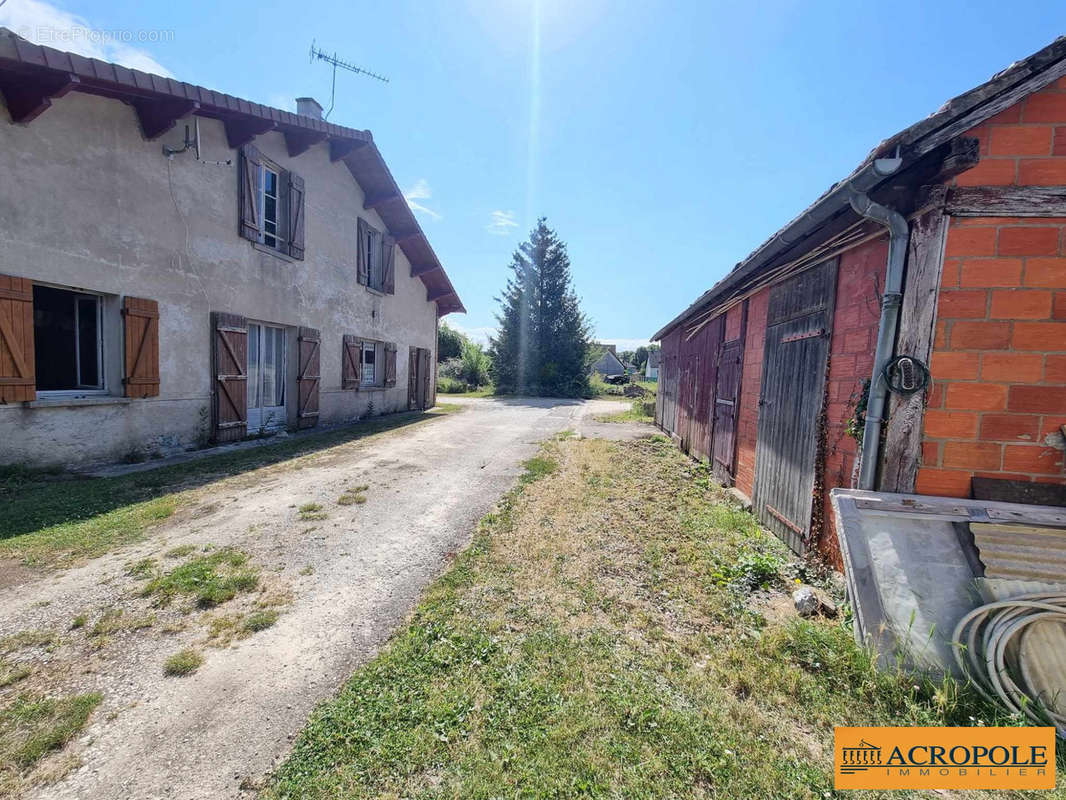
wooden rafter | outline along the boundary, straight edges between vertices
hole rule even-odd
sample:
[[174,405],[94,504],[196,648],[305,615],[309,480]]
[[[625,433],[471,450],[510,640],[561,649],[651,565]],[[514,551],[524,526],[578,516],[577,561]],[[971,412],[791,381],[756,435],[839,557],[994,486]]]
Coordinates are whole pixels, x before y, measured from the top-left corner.
[[289,157],[295,157],[305,152],[312,146],[326,140],[328,135],[325,131],[285,131],[285,137],[287,150]]
[[330,153],[330,161],[335,162],[344,158],[356,150],[368,144],[368,142],[355,140],[347,137],[342,138],[338,137],[331,137],[329,141]]
[[367,195],[364,201],[364,209],[370,210],[378,207],[390,201],[401,198],[401,196],[397,191],[390,190],[372,195]]
[[50,107],[51,100],[63,96],[76,87],[80,80],[77,75],[66,73],[53,74],[5,76],[0,77],[0,91],[3,95],[12,121],[18,123],[29,123]]
[[191,100],[164,98],[136,98],[129,101],[135,110],[145,138],[149,140],[155,139],[172,129],[179,119],[199,109],[199,103]]
[[257,117],[250,117],[246,118],[228,118],[223,121],[228,144],[232,148],[236,149],[252,142],[256,136],[262,135],[275,129],[276,125],[274,121]]

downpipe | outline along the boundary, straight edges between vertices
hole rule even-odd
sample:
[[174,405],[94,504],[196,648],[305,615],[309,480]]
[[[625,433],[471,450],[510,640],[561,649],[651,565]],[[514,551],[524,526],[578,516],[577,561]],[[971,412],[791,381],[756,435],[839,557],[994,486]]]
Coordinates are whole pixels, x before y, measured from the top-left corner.
[[[898,327],[904,267],[909,239],[909,224],[899,212],[873,201],[864,191],[865,187],[848,186],[848,199],[853,210],[861,216],[885,226],[889,233],[889,248],[884,289],[864,429],[859,471],[859,489],[875,490],[880,450],[880,439],[888,388],[882,372],[892,357]],[[903,159],[897,158],[878,159],[871,166],[876,177],[888,177],[900,168]]]

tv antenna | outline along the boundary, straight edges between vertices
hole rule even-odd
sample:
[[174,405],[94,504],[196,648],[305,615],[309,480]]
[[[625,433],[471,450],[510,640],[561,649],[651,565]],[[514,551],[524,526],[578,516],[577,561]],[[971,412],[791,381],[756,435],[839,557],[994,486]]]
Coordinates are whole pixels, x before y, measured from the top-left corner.
[[310,62],[313,63],[316,59],[323,61],[332,66],[331,100],[329,109],[324,116],[324,120],[328,118],[334,107],[335,99],[336,73],[338,67],[357,74],[361,74],[385,83],[389,82],[388,78],[343,60],[338,57],[336,53],[330,55],[317,48],[313,40],[310,50]]

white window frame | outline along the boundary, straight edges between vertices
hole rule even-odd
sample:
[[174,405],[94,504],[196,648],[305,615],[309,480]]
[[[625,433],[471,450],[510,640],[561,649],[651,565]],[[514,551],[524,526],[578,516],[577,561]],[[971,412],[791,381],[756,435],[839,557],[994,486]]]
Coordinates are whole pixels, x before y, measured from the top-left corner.
[[[75,375],[76,387],[69,389],[36,390],[37,398],[58,397],[72,397],[106,395],[108,392],[105,372],[103,310],[103,295],[96,293],[62,286],[40,283],[40,287],[65,291],[73,296],[74,310],[74,333]],[[96,354],[98,383],[94,386],[81,383],[81,366],[80,327],[81,301],[86,299],[95,300],[96,307],[95,312],[97,336]]]
[[[287,412],[289,401],[289,393],[287,365],[289,345],[287,330],[284,326],[252,320],[249,323],[249,338],[251,334],[251,328],[255,326],[257,338],[256,351],[258,362],[256,369],[256,393],[260,401],[259,405],[254,407],[257,425],[251,424],[253,408],[250,404],[245,405],[249,431],[272,430],[287,426]],[[263,400],[264,371],[262,367],[263,357],[263,347],[266,329],[272,329],[280,332],[282,345],[281,364],[275,364],[275,383],[281,388],[282,400],[281,405],[264,405]],[[269,425],[263,423],[273,414]]]
[[[260,163],[257,168],[257,202],[261,219],[261,223],[258,235],[258,242],[267,248],[280,251],[284,249],[287,237],[283,233],[281,229],[282,221],[285,217],[282,201],[283,194],[282,183],[285,172],[272,163]],[[272,234],[268,234],[266,229],[267,225],[267,173],[275,176],[276,195],[268,195],[275,200],[275,219],[271,221],[276,231]],[[274,243],[269,242],[267,238],[274,238]]]
[[[379,357],[379,342],[362,340],[360,350],[360,384],[364,387],[375,387],[383,384],[380,380],[381,366],[381,361]],[[365,358],[366,352],[373,352],[374,356],[373,369],[373,375],[369,380],[367,377],[367,363]]]

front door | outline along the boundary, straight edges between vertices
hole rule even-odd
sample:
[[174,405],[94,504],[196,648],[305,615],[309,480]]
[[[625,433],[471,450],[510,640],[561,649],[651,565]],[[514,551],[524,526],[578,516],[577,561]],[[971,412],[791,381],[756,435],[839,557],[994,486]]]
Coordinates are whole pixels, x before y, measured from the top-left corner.
[[811,543],[811,526],[815,497],[815,478],[836,272],[836,261],[830,261],[814,267],[771,289],[765,340],[765,352],[760,395],[753,505],[761,522],[787,543],[794,552],[803,555]]
[[285,427],[287,423],[286,405],[286,389],[285,332],[283,328],[257,323],[248,323],[247,426],[249,433]]

